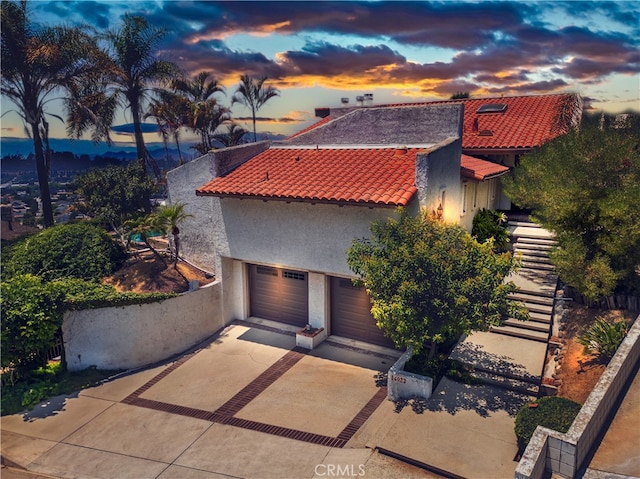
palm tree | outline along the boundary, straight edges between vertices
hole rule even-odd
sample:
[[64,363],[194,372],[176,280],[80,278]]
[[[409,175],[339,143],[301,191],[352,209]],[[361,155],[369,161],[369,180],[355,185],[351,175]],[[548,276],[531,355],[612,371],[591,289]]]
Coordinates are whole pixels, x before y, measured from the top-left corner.
[[229,120],[230,116],[228,109],[218,104],[217,99],[213,98],[216,93],[224,92],[224,88],[214,79],[208,80],[211,75],[211,72],[201,72],[191,80],[184,78],[175,80],[172,85],[175,94],[182,98],[188,106],[188,113],[189,117],[187,123],[190,129],[200,135],[201,141],[197,148],[203,155],[213,147],[212,140],[216,130],[223,123]]
[[235,123],[230,123],[232,124],[227,125],[227,132],[222,133],[214,135],[214,139],[220,142],[226,147],[230,147],[239,145],[242,139],[247,132],[244,128]]
[[116,108],[104,108],[105,102],[110,101],[129,110],[131,115],[138,159],[144,166],[149,159],[142,134],[141,121],[154,84],[169,81],[177,75],[178,69],[174,63],[162,60],[156,58],[156,50],[165,33],[163,29],[153,27],[142,17],[125,14],[120,27],[99,35],[97,39],[104,40],[110,60],[103,70],[103,76],[98,80],[94,78],[90,85],[85,85],[78,93],[70,107],[70,117],[77,116],[86,120],[77,124],[83,127],[74,131],[78,137],[87,129],[94,128],[94,139],[98,138],[110,142],[109,129],[115,118]]
[[169,205],[160,206],[155,214],[156,216],[156,224],[168,235],[170,235],[170,244],[172,243],[175,260],[174,266],[176,265],[179,258],[179,245],[180,247],[179,235],[180,231],[177,225],[188,218],[193,217],[193,216],[185,211],[186,205],[180,201]]
[[241,77],[241,82],[233,96],[232,101],[232,105],[235,103],[240,103],[249,108],[252,114],[254,143],[257,141],[256,126],[256,112],[271,98],[279,95],[279,90],[271,86],[264,85],[268,77],[264,76],[258,80],[254,80],[246,74]]
[[178,151],[180,165],[184,164],[179,142],[180,134],[180,128],[187,124],[188,120],[188,106],[182,98],[167,91],[158,91],[159,98],[155,100],[149,105],[147,113],[144,116],[145,119],[151,117],[155,118],[166,149],[167,149],[167,139],[170,134],[172,136]]
[[[92,38],[78,29],[63,27],[40,27],[30,21],[26,0],[19,3],[3,1],[1,5],[1,91],[17,108],[17,112],[24,121],[27,132],[33,140],[45,228],[53,225],[54,221],[49,186],[50,155],[49,142],[49,126],[46,116],[46,105],[52,98],[52,94],[62,89],[74,90],[83,76],[87,75],[101,64],[98,50]],[[60,116],[50,115],[61,120]]]

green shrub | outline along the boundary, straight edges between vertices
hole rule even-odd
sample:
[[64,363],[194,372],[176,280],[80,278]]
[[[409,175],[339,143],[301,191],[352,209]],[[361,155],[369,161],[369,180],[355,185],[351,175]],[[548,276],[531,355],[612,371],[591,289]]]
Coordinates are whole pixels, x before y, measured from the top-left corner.
[[483,209],[477,213],[473,219],[472,234],[481,244],[490,239],[494,239],[494,251],[506,251],[509,243],[509,236],[508,231],[502,226],[506,221],[506,214],[491,210]]
[[64,310],[77,310],[92,309],[104,307],[126,306],[126,305],[151,303],[178,296],[178,293],[148,293],[118,292],[113,286],[92,281],[86,281],[76,278],[65,278],[52,281],[52,284],[65,292],[65,297],[63,306]]
[[109,236],[106,231],[87,223],[75,223],[55,226],[33,235],[17,243],[10,248],[5,263],[5,272],[10,275],[21,274],[32,274],[40,277],[45,281],[50,281],[57,278],[74,277],[89,280],[98,280],[112,273],[120,267],[126,258],[126,254],[123,248]]
[[518,445],[522,450],[526,447],[538,425],[560,432],[567,432],[581,408],[581,404],[565,398],[554,396],[548,396],[537,399],[537,406],[533,407],[529,404],[525,404],[517,414],[515,424],[515,433],[517,437]]
[[56,334],[62,323],[62,306],[64,299],[64,292],[55,285],[42,282],[41,278],[31,275],[19,275],[0,283],[0,313],[2,317],[1,334],[1,364],[3,368],[7,368],[19,375],[30,369],[36,368],[46,364],[46,353],[53,343]]
[[579,343],[584,346],[585,353],[593,354],[606,361],[610,360],[613,356],[626,335],[628,329],[625,321],[620,321],[613,323],[609,323],[603,316],[598,316],[595,321],[587,330],[587,331],[578,338]]

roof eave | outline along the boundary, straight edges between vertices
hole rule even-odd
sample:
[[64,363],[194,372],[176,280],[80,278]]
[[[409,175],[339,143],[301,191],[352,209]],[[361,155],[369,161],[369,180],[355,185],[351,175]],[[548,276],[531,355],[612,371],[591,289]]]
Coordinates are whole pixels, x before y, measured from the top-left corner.
[[389,203],[365,201],[332,200],[309,198],[279,197],[274,196],[239,194],[232,194],[213,192],[204,192],[196,189],[196,196],[203,196],[225,198],[244,199],[268,201],[278,201],[290,203],[292,202],[316,204],[327,204],[339,206],[363,206],[372,208],[376,207],[381,208],[396,208],[400,206],[405,206],[409,203]]

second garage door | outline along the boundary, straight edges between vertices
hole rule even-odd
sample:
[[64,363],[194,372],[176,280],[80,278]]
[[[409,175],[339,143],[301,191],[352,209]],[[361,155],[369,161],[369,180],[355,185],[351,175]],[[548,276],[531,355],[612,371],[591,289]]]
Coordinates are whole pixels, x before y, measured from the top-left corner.
[[250,265],[250,312],[251,316],[272,320],[303,327],[308,323],[308,281],[306,272],[297,271],[257,265]]
[[355,287],[350,279],[331,277],[331,334],[392,348],[394,347],[393,342],[383,335],[382,331],[378,328],[370,312],[371,304],[364,287]]

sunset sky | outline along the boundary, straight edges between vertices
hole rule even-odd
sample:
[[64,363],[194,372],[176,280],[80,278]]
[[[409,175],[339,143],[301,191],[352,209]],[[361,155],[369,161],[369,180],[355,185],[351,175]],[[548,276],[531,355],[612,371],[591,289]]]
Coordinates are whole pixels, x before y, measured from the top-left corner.
[[[313,122],[315,106],[339,106],[341,97],[348,97],[353,104],[357,95],[374,93],[374,104],[443,99],[458,91],[467,91],[474,97],[568,92],[580,92],[592,109],[613,112],[640,110],[640,4],[636,2],[461,2],[457,1],[435,2],[265,2],[158,1],[31,1],[32,20],[44,24],[88,24],[100,29],[117,27],[123,12],[141,15],[167,32],[160,51],[163,58],[176,62],[188,76],[209,70],[228,90],[218,101],[228,106],[241,74],[270,77],[270,83],[281,90],[281,96],[270,100],[259,113],[259,131],[289,134]],[[2,117],[2,136],[24,136],[22,124],[16,114],[8,113]],[[51,119],[52,137],[64,137],[64,124]],[[238,104],[233,107],[234,118],[245,117],[250,113]],[[2,98],[2,114],[13,107]],[[124,112],[117,121],[125,124],[130,120]],[[52,112],[62,113],[56,102],[51,104]],[[127,141],[127,136],[115,135],[114,140]],[[239,122],[249,130],[250,122]],[[154,133],[148,141],[159,141]]]

